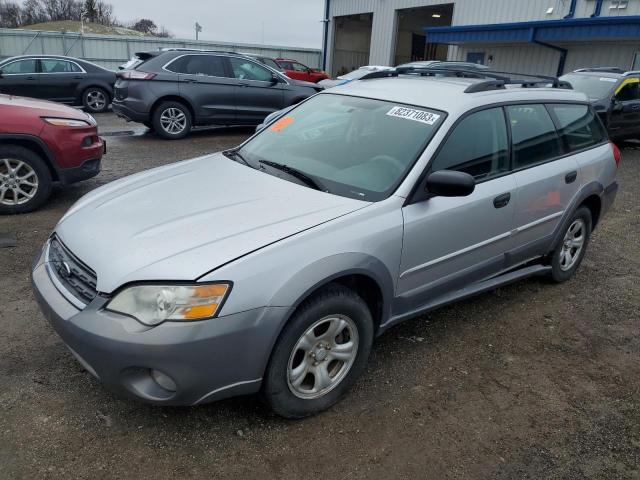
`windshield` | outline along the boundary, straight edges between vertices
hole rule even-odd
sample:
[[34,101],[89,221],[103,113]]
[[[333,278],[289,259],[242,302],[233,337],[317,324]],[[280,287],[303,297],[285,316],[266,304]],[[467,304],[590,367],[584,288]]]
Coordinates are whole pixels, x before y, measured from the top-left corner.
[[584,93],[591,99],[602,99],[612,94],[613,87],[615,86],[618,81],[616,78],[592,75],[567,74],[559,78],[562,81],[567,81],[571,83],[573,89]]
[[258,168],[266,168],[260,161],[275,162],[297,170],[312,178],[330,193],[368,201],[378,201],[387,197],[393,192],[417,159],[445,117],[444,113],[420,107],[414,107],[385,101],[332,94],[322,94],[311,98],[286,114],[247,142],[238,151],[250,164]]

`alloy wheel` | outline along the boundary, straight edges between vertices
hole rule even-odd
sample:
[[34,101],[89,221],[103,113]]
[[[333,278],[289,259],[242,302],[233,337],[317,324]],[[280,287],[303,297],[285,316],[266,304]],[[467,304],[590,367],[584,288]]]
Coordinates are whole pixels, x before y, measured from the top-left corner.
[[565,235],[560,253],[560,268],[562,271],[566,271],[572,268],[576,263],[579,258],[585,242],[586,234],[585,236],[586,228],[585,222],[581,218],[577,218],[570,226]]
[[168,133],[174,135],[180,134],[185,130],[187,123],[186,114],[177,108],[171,107],[162,111],[160,118],[160,126]]
[[352,319],[344,315],[330,315],[319,320],[309,327],[298,340],[290,355],[287,371],[287,381],[290,391],[296,396],[303,399],[312,399],[321,397],[336,387],[345,377],[351,368],[357,356],[359,339],[356,324]]
[[9,158],[0,159],[0,204],[9,206],[26,204],[36,195],[38,188],[38,177],[34,169],[29,165],[21,160]]
[[88,107],[94,111],[99,111],[103,109],[106,105],[107,101],[104,93],[98,90],[91,90],[86,95],[86,102]]

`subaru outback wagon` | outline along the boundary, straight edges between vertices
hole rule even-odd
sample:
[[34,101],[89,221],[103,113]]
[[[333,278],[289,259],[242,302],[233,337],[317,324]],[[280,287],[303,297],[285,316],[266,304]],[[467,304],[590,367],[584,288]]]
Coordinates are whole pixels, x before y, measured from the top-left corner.
[[546,275],[558,283],[570,278],[583,260],[590,236],[615,198],[619,151],[612,144],[584,94],[560,88],[522,88],[502,80],[418,76],[379,72],[390,78],[369,78],[313,96],[279,118],[237,148],[143,172],[100,187],[77,202],[61,219],[36,261],[32,273],[35,292],[44,313],[81,365],[112,390],[159,405],[195,405],[235,395],[260,392],[274,411],[286,417],[301,417],[322,411],[336,402],[364,371],[375,337],[399,322],[452,302],[531,275]]

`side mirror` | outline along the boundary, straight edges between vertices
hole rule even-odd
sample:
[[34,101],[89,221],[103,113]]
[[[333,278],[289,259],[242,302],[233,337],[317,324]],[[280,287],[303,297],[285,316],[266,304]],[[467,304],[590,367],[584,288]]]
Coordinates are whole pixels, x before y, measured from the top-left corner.
[[475,179],[469,174],[462,172],[450,170],[441,170],[432,173],[427,177],[426,186],[427,192],[433,196],[456,197],[468,196],[475,190]]
[[3,78],[3,72],[0,68],[0,78]]
[[275,74],[272,74],[271,79],[271,84],[274,85],[278,84],[280,82],[280,78]]
[[617,112],[619,112],[623,110],[623,105],[615,96],[613,97],[612,98],[612,111]]

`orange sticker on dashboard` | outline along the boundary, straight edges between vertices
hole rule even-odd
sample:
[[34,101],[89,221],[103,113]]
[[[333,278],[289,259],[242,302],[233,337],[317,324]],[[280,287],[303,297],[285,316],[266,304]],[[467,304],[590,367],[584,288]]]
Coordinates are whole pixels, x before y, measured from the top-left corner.
[[294,118],[290,116],[285,116],[274,123],[270,128],[271,131],[278,132],[284,129],[285,128],[294,121]]

